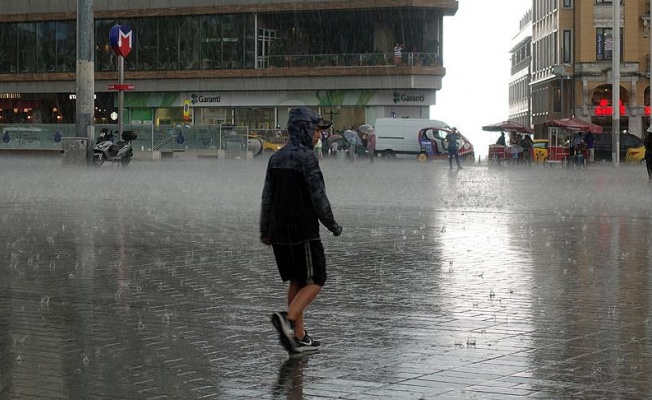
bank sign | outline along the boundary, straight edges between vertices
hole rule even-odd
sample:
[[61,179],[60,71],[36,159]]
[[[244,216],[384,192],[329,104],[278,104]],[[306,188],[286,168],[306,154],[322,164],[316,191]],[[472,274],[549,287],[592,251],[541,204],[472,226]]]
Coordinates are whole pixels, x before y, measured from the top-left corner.
[[203,94],[192,93],[190,97],[192,106],[210,105],[213,104],[221,103],[221,96],[214,93],[201,93]]
[[408,103],[424,103],[427,97],[423,94],[416,94],[402,93],[397,91],[393,93],[393,104]]

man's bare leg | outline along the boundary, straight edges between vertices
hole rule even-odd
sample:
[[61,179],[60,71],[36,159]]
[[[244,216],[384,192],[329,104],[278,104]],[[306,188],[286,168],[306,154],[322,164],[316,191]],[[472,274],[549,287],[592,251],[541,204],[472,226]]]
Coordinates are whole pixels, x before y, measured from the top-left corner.
[[297,281],[290,281],[288,289],[288,309],[287,318],[294,323],[294,327],[295,337],[302,340],[305,334],[303,315],[303,311],[309,306],[319,293],[321,290],[322,286],[315,284],[309,284],[301,287]]

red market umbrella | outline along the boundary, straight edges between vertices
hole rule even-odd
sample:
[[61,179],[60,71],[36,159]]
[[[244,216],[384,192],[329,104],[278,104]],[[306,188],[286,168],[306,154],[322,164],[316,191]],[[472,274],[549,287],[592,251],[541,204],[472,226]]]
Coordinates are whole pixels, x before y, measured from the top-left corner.
[[549,127],[559,127],[567,129],[572,131],[583,132],[590,132],[596,134],[600,134],[604,132],[601,126],[580,119],[573,116],[573,117],[561,119],[546,121],[545,125]]
[[529,133],[533,133],[532,129],[524,125],[509,121],[504,121],[496,123],[489,125],[483,126],[482,129],[483,131],[496,132],[506,132]]

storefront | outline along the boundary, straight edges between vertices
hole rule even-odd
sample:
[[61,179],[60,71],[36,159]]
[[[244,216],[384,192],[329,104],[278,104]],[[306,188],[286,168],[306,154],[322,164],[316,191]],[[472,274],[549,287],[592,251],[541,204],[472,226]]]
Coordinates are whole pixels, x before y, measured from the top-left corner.
[[[18,123],[51,124],[60,123],[71,124],[75,123],[76,107],[76,93],[0,93],[0,123]],[[118,110],[114,105],[114,93],[96,93],[95,98],[95,114],[94,123],[105,124],[115,122],[111,115]]]
[[392,117],[429,118],[429,105],[435,103],[435,91],[390,91],[368,90],[351,90],[346,91],[280,91],[271,93],[265,92],[222,92],[218,91],[153,93],[131,92],[125,94],[125,122],[131,124],[174,125],[178,124],[209,125],[232,124],[238,126],[247,126],[253,129],[272,129],[286,124],[288,110],[293,107],[305,105],[315,109],[332,122],[336,131],[365,123],[373,123],[377,118]]

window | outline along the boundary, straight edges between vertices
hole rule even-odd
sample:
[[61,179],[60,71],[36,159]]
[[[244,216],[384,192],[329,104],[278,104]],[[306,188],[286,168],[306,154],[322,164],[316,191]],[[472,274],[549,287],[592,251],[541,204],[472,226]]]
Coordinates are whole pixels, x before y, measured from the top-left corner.
[[562,103],[561,93],[561,89],[559,88],[554,88],[553,91],[553,112],[558,113],[562,112],[562,107],[561,103]]
[[572,0],[563,0],[563,7],[566,8],[571,8],[572,6]]
[[[117,63],[112,49],[109,44],[109,32],[116,23],[115,20],[96,20],[95,25],[95,66],[97,71],[115,71],[117,68]],[[76,55],[76,50],[73,46],[73,62],[71,66],[74,70],[74,66]],[[73,38],[72,45],[75,46],[76,38],[74,35]]]
[[158,34],[159,38],[158,55],[158,63],[157,68],[160,70],[174,70],[178,69],[178,59],[179,53],[178,49],[179,39],[178,22],[175,18],[167,17],[161,17],[158,22]]
[[17,23],[18,35],[18,65],[17,72],[22,73],[32,73],[36,71],[37,62],[35,48],[36,50],[37,38],[37,23]]
[[572,32],[569,30],[564,30],[563,32],[562,63],[572,63]]
[[40,22],[36,24],[36,42],[35,51],[37,58],[35,71],[40,73],[55,72],[56,68],[56,22]]
[[75,70],[76,58],[76,23],[73,21],[60,21],[56,23],[56,45],[57,63],[56,70],[59,72],[70,72]]
[[156,69],[157,65],[158,40],[157,33],[157,19],[153,18],[148,18],[139,20],[136,32],[138,32],[137,40],[135,42],[137,49],[137,60],[138,70],[151,70]]
[[[609,60],[613,59],[613,41],[612,28],[596,28],[596,60]],[[623,44],[623,40],[622,29],[621,27],[620,42],[620,55],[622,59]]]
[[0,72],[5,73],[16,73],[17,71],[18,52],[17,43],[17,24],[0,24],[0,51],[3,55],[0,59]]

